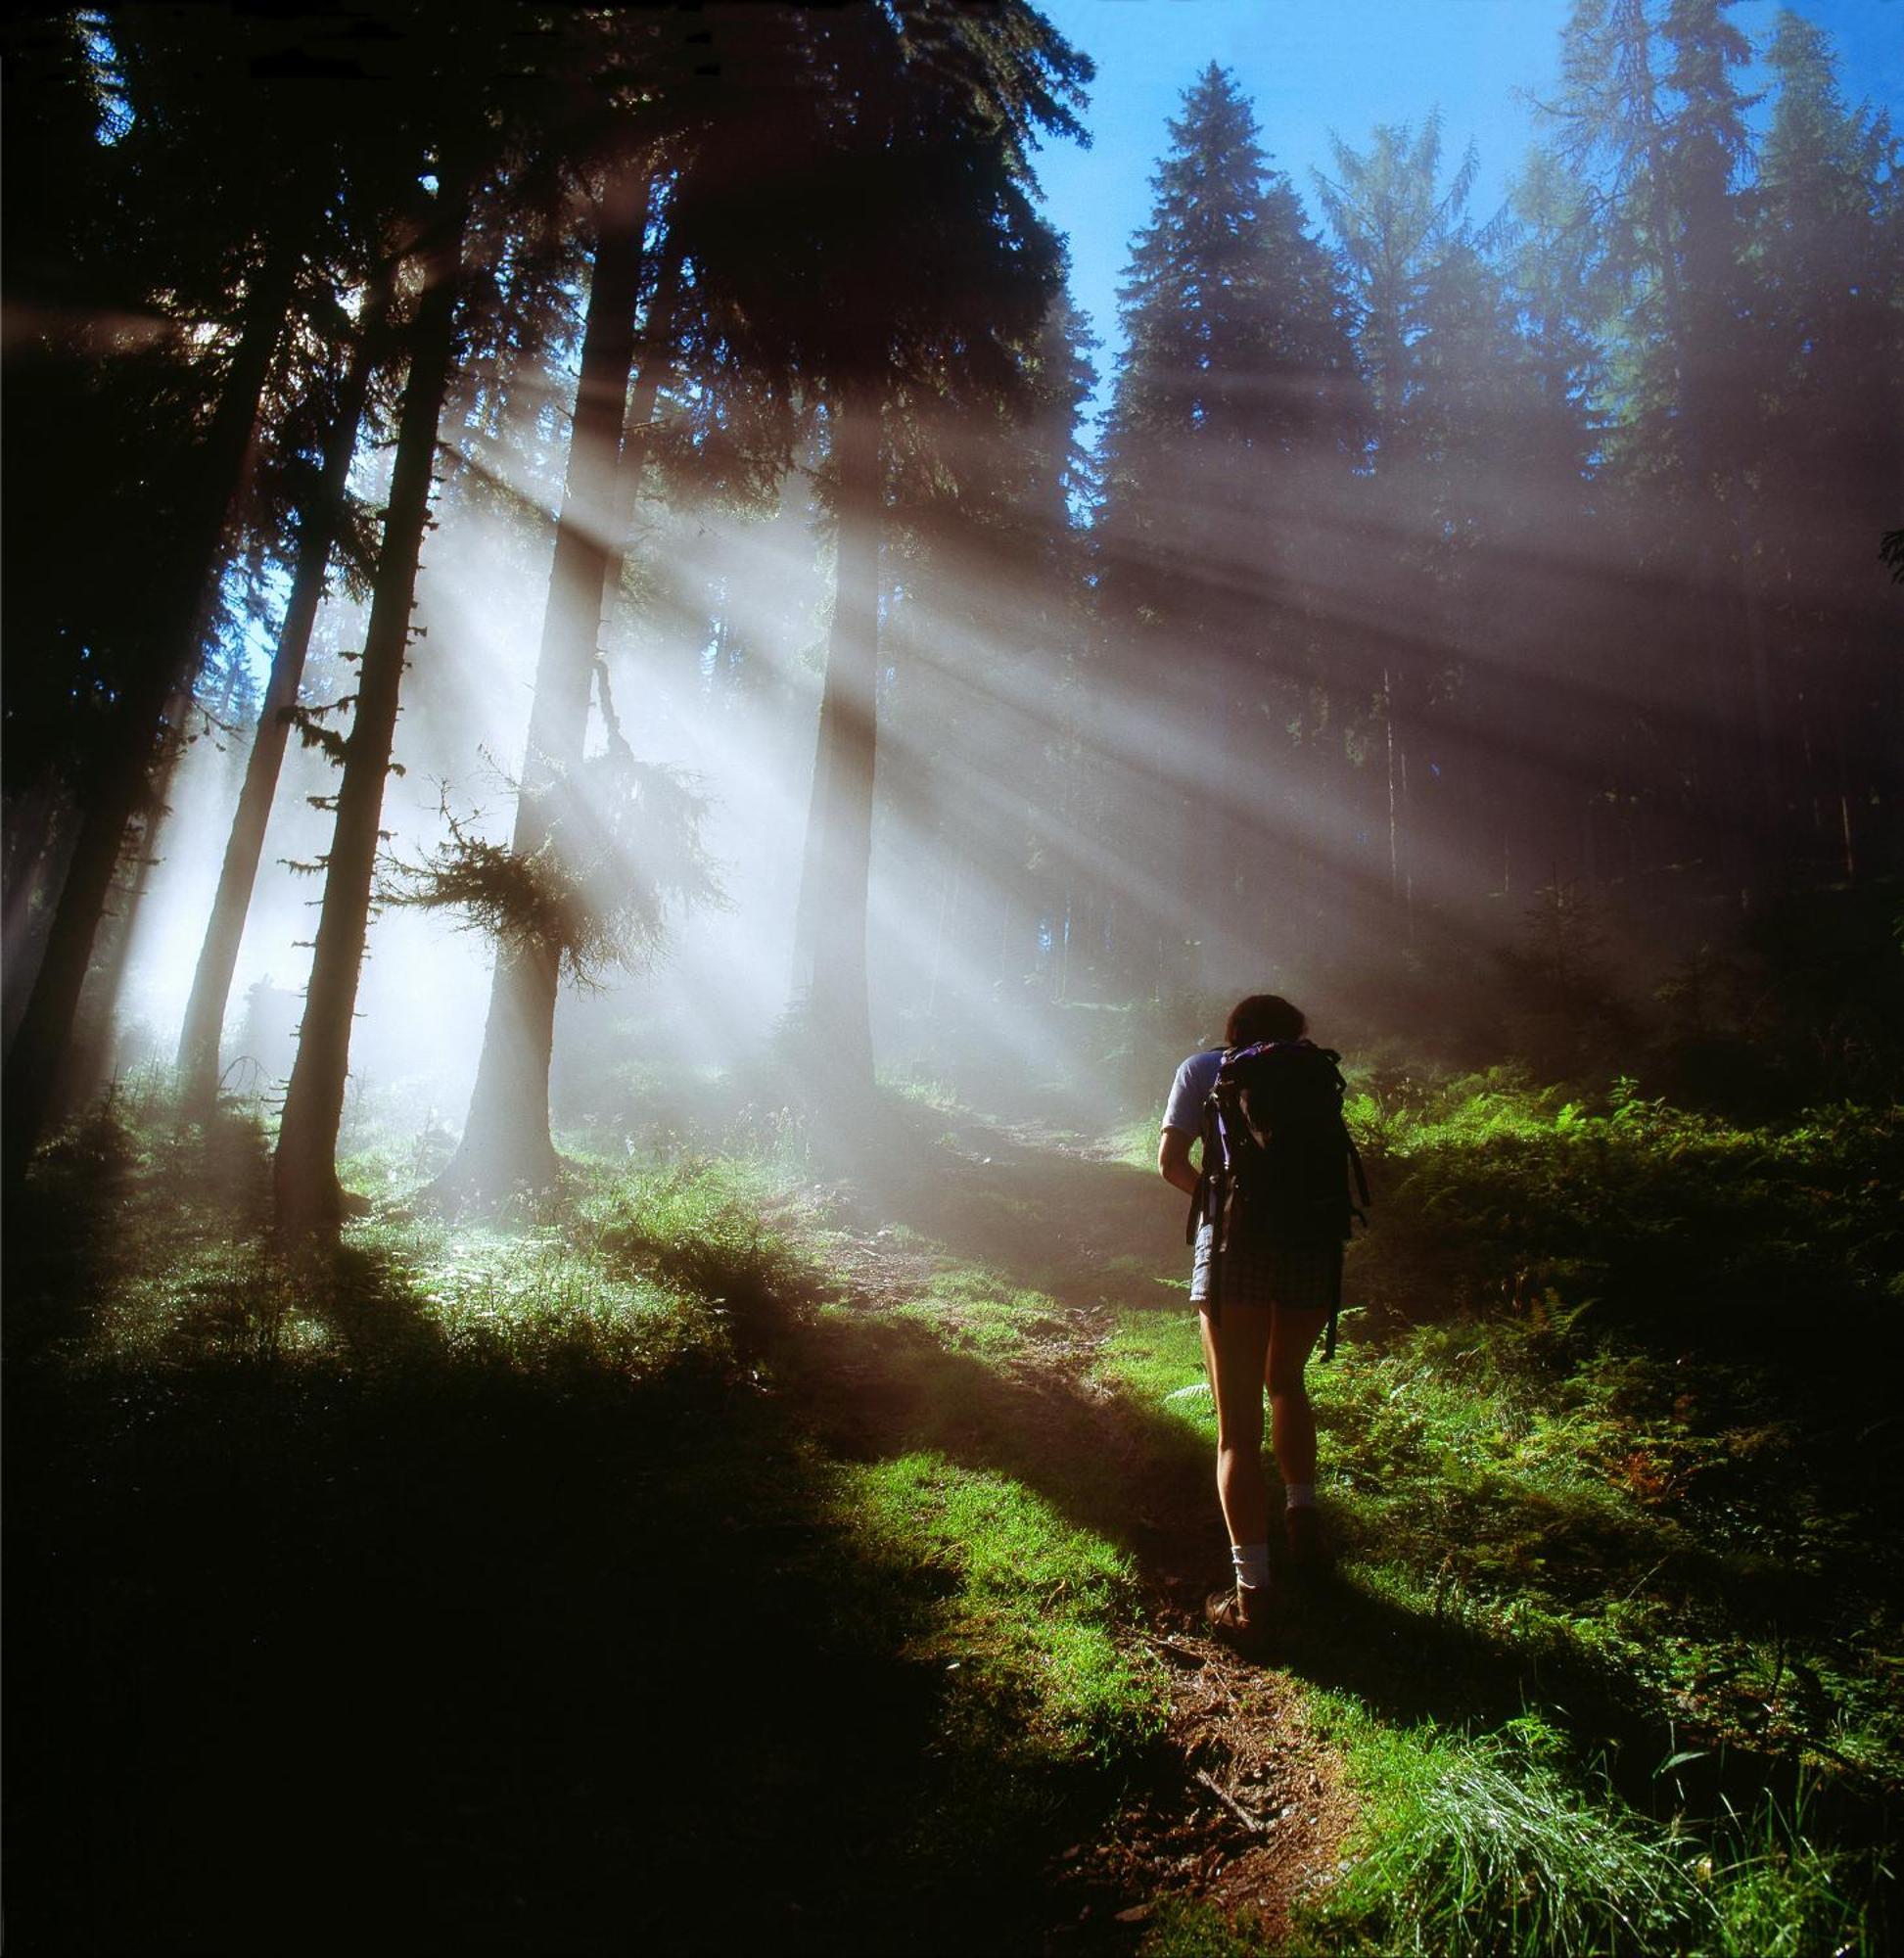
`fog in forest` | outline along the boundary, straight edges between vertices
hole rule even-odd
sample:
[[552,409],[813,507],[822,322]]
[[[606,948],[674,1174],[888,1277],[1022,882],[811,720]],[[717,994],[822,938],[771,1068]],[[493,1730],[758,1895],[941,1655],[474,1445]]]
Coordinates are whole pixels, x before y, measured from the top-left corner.
[[1884,1953],[1900,1944],[1904,1178],[1904,88],[1897,0],[735,0],[663,7],[390,0],[309,12],[233,3],[11,9],[0,20],[4,425],[0,829],[8,1931],[31,1952],[757,1952],[958,1958]]
[[[438,1150],[464,1126],[501,945],[561,968],[548,1095],[555,1132],[610,1149],[755,1117],[874,1066],[889,1086],[1093,1129],[1151,1105],[1173,1053],[1215,1039],[1227,999],[1284,991],[1345,1049],[1694,1091],[1692,1046],[1761,1041],[1785,1013],[1850,1082],[1883,1043],[1858,1007],[1819,1007],[1806,960],[1881,942],[1897,863],[1897,591],[1879,552],[1899,501],[1900,181],[1889,121],[1860,95],[1861,49],[1790,12],[1743,29],[1728,7],[1595,2],[1556,26],[1532,133],[1498,210],[1474,196],[1475,154],[1429,101],[1370,101],[1322,166],[1288,172],[1238,77],[1191,52],[1128,240],[1119,318],[1092,332],[1066,294],[1062,214],[1036,205],[1039,160],[1089,129],[1088,48],[1053,42],[999,149],[944,170],[916,103],[863,92],[864,131],[764,80],[776,62],[862,58],[848,26],[720,17],[711,75],[660,109],[602,99],[571,154],[504,90],[466,131],[416,132],[423,171],[372,139],[371,80],[299,83],[284,185],[247,190],[255,287],[301,179],[350,186],[298,252],[291,332],[267,351],[243,483],[203,492],[222,516],[213,625],[180,692],[137,613],[137,563],[99,592],[53,535],[19,545],[8,720],[8,1033],[19,1028],[96,791],[100,676],[160,670],[161,736],[91,936],[50,1108],[170,1069],[313,506],[308,500],[357,339],[369,371],[343,511],[225,1002],[219,1087],[269,1111],[291,1076],[355,692],[414,350],[443,143],[470,157],[436,460],[348,1040],[346,1126]],[[17,473],[54,448],[62,387],[135,463],[215,409],[250,303],[240,261],[190,212],[194,59],[237,77],[270,48],[133,9],[36,49],[67,86],[45,131],[83,141],[98,266],[42,281],[59,308],[117,280],[163,323],[148,334],[31,303],[35,238],[17,248],[16,344],[57,380],[14,443]],[[180,236],[175,290],[102,256],[142,201]],[[609,252],[624,310],[594,424],[576,405]],[[543,642],[568,646],[568,749],[532,734]],[[678,27],[604,14],[582,69],[624,35],[673,75]],[[847,487],[842,402],[874,400],[876,453]],[[476,28],[450,52],[477,106],[494,82]],[[561,594],[606,569],[600,610]]]

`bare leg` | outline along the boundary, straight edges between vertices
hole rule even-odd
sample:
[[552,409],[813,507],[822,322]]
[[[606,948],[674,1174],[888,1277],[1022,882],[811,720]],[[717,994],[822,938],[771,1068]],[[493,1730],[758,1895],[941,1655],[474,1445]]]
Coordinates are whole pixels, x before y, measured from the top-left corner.
[[1274,1455],[1284,1486],[1315,1483],[1317,1449],[1314,1416],[1303,1379],[1307,1360],[1327,1323],[1326,1311],[1292,1311],[1277,1308],[1273,1315],[1273,1329],[1268,1343],[1266,1376],[1271,1401]]
[[1215,1401],[1218,1423],[1217,1488],[1231,1545],[1258,1545],[1267,1541],[1269,1516],[1267,1491],[1262,1462],[1263,1393],[1274,1314],[1269,1308],[1230,1304],[1214,1324],[1207,1310],[1200,1315],[1204,1356]]

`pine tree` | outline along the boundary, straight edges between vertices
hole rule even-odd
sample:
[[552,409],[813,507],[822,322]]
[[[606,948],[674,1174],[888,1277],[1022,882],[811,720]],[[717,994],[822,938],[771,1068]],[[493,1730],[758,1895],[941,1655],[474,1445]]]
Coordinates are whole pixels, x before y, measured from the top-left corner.
[[1333,138],[1333,177],[1316,177],[1320,200],[1342,253],[1358,316],[1357,341],[1371,396],[1370,474],[1357,522],[1365,608],[1363,678],[1372,708],[1369,730],[1381,767],[1370,771],[1369,834],[1386,839],[1380,874],[1410,935],[1415,931],[1416,860],[1421,843],[1420,808],[1433,777],[1424,741],[1431,703],[1454,687],[1463,581],[1474,550],[1492,430],[1501,413],[1490,397],[1493,364],[1509,355],[1500,293],[1466,211],[1479,160],[1471,145],[1444,184],[1440,119],[1432,115],[1418,132],[1406,125],[1377,125],[1365,152]]
[[1776,89],[1756,191],[1753,252],[1763,348],[1758,398],[1768,405],[1758,434],[1777,626],[1791,675],[1779,707],[1797,734],[1793,769],[1810,854],[1845,879],[1857,877],[1876,838],[1866,836],[1895,805],[1895,743],[1887,738],[1900,711],[1892,611],[1871,571],[1872,539],[1894,518],[1897,456],[1904,451],[1904,153],[1886,116],[1846,106],[1829,39],[1816,25],[1788,11],[1780,16],[1766,58]]
[[[653,175],[639,153],[611,163],[595,205],[595,239],[568,461],[511,851],[524,861],[571,847],[592,818],[580,799],[580,774],[607,590],[615,554],[616,479],[636,340],[635,317]],[[546,1188],[559,1168],[548,1126],[548,1085],[561,949],[548,943],[499,944],[488,1019],[463,1142],[439,1186],[461,1196],[502,1194],[517,1187]],[[623,466],[639,471],[638,450],[658,384],[656,348],[641,378]]]
[[[47,314],[36,352],[59,377],[42,405],[82,407],[75,425],[36,413],[26,424],[27,466],[38,479],[26,551],[10,550],[25,591],[13,616],[31,631],[43,698],[91,699],[49,746],[74,810],[70,855],[37,972],[8,1054],[4,1177],[14,1187],[47,1119],[115,871],[136,814],[162,808],[151,781],[168,752],[167,702],[191,692],[251,511],[254,443],[274,374],[337,238],[342,138],[335,118],[306,93],[251,80],[265,23],[223,23],[195,9],[130,10],[89,27],[78,50],[100,117],[89,174],[108,196],[81,235],[94,261],[120,265],[94,290],[118,299],[108,319],[147,316],[144,352],[129,365],[110,359],[115,329],[85,316]],[[126,536],[113,582],[94,575],[103,535]]]
[[367,405],[373,369],[384,354],[387,316],[397,265],[387,265],[367,295],[335,404],[318,476],[308,487],[297,524],[296,568],[267,686],[259,708],[238,804],[187,1005],[176,1061],[180,1103],[187,1114],[203,1120],[217,1099],[221,1039],[229,995],[310,641],[333,552],[348,520],[347,483]]
[[452,364],[463,248],[479,162],[473,135],[464,132],[461,146],[442,158],[420,259],[423,285],[407,340],[408,372],[397,428],[395,466],[350,732],[345,741],[335,835],[325,862],[325,884],[296,1061],[289,1085],[273,1162],[278,1227],[289,1235],[335,1230],[347,1209],[334,1159],[346,1090],[350,1028],[364,949],[385,782],[389,772],[419,557],[430,504],[439,419]]
[[1562,153],[1599,190],[1609,305],[1623,323],[1612,370],[1615,396],[1608,459],[1634,499],[1635,538],[1678,602],[1657,619],[1693,669],[1680,688],[1689,716],[1682,769],[1694,793],[1695,850],[1709,850],[1735,894],[1751,881],[1752,837],[1776,799],[1772,700],[1744,466],[1754,415],[1743,206],[1738,178],[1749,152],[1748,101],[1733,80],[1751,51],[1728,17],[1729,0],[1580,0],[1562,42],[1562,92],[1551,111]]

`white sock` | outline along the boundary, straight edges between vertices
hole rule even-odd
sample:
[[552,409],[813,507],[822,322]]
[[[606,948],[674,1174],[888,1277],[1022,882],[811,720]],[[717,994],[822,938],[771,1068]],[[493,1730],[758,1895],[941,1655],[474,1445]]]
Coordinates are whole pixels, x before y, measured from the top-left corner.
[[1266,1588],[1270,1582],[1269,1554],[1267,1542],[1250,1545],[1232,1545],[1232,1561],[1238,1586],[1257,1589]]
[[1290,1510],[1316,1507],[1315,1483],[1285,1485],[1285,1507]]

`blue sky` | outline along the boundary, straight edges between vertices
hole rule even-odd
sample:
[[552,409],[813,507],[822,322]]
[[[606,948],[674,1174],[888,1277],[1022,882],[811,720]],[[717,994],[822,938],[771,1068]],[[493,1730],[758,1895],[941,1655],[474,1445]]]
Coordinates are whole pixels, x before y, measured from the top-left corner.
[[[1472,136],[1479,148],[1480,175],[1471,210],[1480,219],[1494,212],[1535,133],[1533,102],[1555,83],[1561,29],[1572,0],[1041,0],[1046,17],[1098,64],[1089,116],[1092,148],[1053,143],[1039,159],[1050,218],[1071,239],[1074,292],[1102,343],[1096,354],[1100,377],[1108,379],[1117,350],[1116,292],[1133,233],[1148,216],[1150,172],[1166,145],[1165,126],[1196,73],[1212,59],[1232,70],[1255,107],[1265,148],[1316,212],[1311,168],[1328,168],[1330,129],[1360,148],[1376,121],[1419,123],[1438,104],[1444,119],[1444,153],[1452,165]],[[1904,0],[1799,0],[1796,9],[1825,26],[1836,43],[1845,94],[1883,107],[1904,123]],[[1780,0],[1743,0],[1732,17],[1757,43],[1768,36]]]

